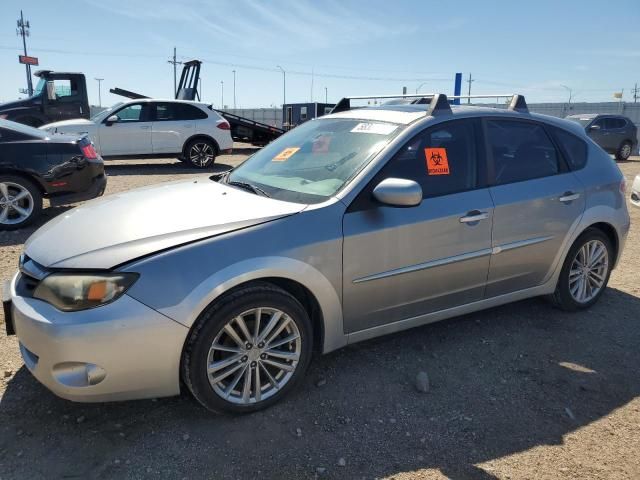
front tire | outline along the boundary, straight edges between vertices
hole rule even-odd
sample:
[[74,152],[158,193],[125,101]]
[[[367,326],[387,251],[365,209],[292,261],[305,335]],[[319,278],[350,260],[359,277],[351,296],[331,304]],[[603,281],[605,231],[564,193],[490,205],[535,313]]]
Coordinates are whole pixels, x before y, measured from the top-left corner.
[[196,138],[188,143],[184,151],[184,157],[186,162],[194,167],[202,169],[207,168],[213,165],[217,153],[217,149],[214,143],[210,140],[203,138]]
[[620,161],[627,161],[632,152],[632,146],[630,142],[628,141],[624,141],[619,147],[616,153],[616,159]]
[[307,313],[300,303],[289,293],[269,283],[259,283],[235,291],[209,306],[197,321],[186,343],[182,363],[182,377],[194,397],[207,409],[214,412],[246,413],[263,409],[279,401],[299,383],[310,362],[313,344],[311,322]]
[[600,230],[595,228],[589,228],[575,241],[565,259],[553,297],[554,303],[560,308],[566,311],[575,311],[587,308],[595,304],[606,288],[611,272],[612,264],[614,260],[612,247],[610,239]]
[[33,220],[39,216],[42,209],[42,195],[36,185],[31,181],[19,176],[13,175],[0,175],[0,230],[14,230],[22,228],[30,224]]

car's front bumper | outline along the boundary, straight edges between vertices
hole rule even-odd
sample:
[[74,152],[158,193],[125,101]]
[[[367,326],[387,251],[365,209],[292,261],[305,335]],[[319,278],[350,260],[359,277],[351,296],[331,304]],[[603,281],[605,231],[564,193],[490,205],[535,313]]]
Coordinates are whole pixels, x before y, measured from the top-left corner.
[[25,365],[38,380],[58,396],[70,400],[84,402],[95,402],[136,399],[175,395],[179,393],[179,370],[182,347],[188,332],[187,328],[126,295],[110,304],[79,312],[61,312],[44,301],[16,295],[15,284],[18,273],[8,285],[10,296],[10,311]]

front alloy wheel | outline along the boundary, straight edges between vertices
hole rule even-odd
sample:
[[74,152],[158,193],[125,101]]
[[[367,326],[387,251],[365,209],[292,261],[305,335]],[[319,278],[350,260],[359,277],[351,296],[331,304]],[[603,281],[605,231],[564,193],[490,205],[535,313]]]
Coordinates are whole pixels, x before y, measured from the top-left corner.
[[299,330],[294,321],[283,311],[271,308],[255,308],[244,312],[229,321],[217,335],[210,348],[207,364],[209,381],[215,393],[227,401],[242,405],[260,402],[267,399],[279,391],[289,382],[299,362],[301,351],[301,338]]
[[210,306],[196,323],[187,342],[183,359],[183,378],[197,400],[212,411],[248,412],[264,408],[279,400],[299,381],[310,361],[312,340],[310,321],[307,313],[297,300],[284,290],[266,283],[260,283],[232,292]]
[[190,143],[187,148],[187,159],[191,165],[197,168],[205,168],[209,167],[214,163],[216,155],[216,150],[214,145],[209,141],[204,139],[202,140],[196,140]]

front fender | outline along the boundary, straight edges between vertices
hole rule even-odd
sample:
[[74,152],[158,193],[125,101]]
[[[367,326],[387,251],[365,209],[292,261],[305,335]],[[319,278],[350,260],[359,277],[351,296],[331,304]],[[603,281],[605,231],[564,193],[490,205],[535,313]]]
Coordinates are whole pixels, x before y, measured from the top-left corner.
[[347,343],[343,328],[343,321],[340,297],[330,282],[322,273],[312,266],[302,261],[290,258],[277,256],[268,256],[244,260],[230,265],[216,272],[204,280],[179,303],[173,306],[157,309],[160,313],[190,328],[204,309],[212,302],[226,292],[242,283],[272,277],[277,277],[295,281],[307,287],[315,297],[320,307],[324,324],[323,354],[343,346]]

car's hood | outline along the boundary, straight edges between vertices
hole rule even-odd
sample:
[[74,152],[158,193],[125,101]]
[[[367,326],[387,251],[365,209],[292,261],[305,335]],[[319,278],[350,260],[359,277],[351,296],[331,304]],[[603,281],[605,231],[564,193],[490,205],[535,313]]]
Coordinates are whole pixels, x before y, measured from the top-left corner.
[[193,179],[161,184],[112,195],[88,202],[58,216],[37,230],[28,240],[25,247],[25,254],[44,267],[65,268],[110,268],[142,256],[190,242],[262,223],[296,213],[304,209],[305,205],[284,202],[263,197],[215,182],[204,176]]
[[23,109],[32,107],[35,101],[31,98],[26,98],[28,99],[24,99],[7,102],[0,104],[0,113],[6,113],[10,111],[15,110]]
[[54,133],[56,129],[62,132],[87,132],[95,127],[95,123],[89,119],[77,118],[79,119],[74,119],[55,122],[44,125],[38,128]]

